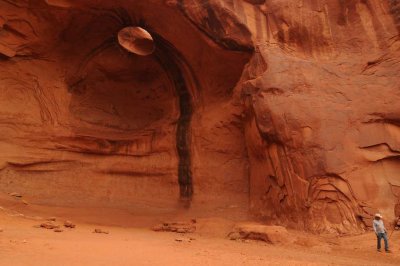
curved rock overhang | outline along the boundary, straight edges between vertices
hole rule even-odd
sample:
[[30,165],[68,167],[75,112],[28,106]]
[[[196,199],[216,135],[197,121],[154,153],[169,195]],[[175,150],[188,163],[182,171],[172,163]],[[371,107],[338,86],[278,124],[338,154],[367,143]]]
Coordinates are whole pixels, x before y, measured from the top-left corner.
[[[178,180],[180,188],[180,198],[189,199],[193,196],[193,180],[191,150],[191,122],[195,107],[201,101],[203,86],[210,90],[216,89],[202,83],[208,79],[203,76],[198,76],[196,66],[196,53],[193,49],[193,42],[202,42],[203,44],[198,48],[204,50],[219,50],[216,57],[203,67],[210,69],[221,67],[221,63],[219,53],[229,54],[235,61],[236,74],[232,75],[234,70],[225,69],[225,75],[240,78],[240,67],[243,68],[244,58],[250,58],[252,50],[251,35],[245,26],[238,21],[234,21],[235,17],[231,13],[227,20],[236,23],[232,27],[241,34],[236,39],[224,36],[227,24],[215,13],[215,7],[205,1],[201,7],[193,10],[193,2],[188,4],[183,1],[178,1],[177,5],[184,16],[178,21],[169,21],[178,15],[170,9],[166,8],[157,1],[152,5],[146,2],[146,5],[130,4],[129,8],[119,7],[106,7],[102,10],[87,24],[98,23],[100,28],[103,23],[109,27],[113,24],[101,21],[111,19],[117,21],[115,27],[141,27],[149,31],[154,38],[155,52],[148,60],[156,61],[166,75],[176,94],[179,107],[179,116],[176,129],[176,148],[178,156]],[[78,78],[78,86],[84,86],[87,66],[98,54],[107,49],[115,49],[117,39],[114,31],[110,31],[108,37],[85,56],[77,72],[73,74],[72,79]],[[206,74],[213,81],[221,84],[219,89],[233,88],[238,80],[226,81],[226,76],[215,76],[211,71]],[[163,14],[165,19],[159,17],[154,22],[154,13]],[[184,26],[188,19],[195,28]],[[89,12],[94,11],[89,5],[83,9]],[[80,12],[75,19],[79,22],[79,16],[86,11]],[[168,25],[168,29],[162,28],[160,24]],[[222,10],[223,15],[224,19],[227,11]],[[229,90],[225,90],[224,94],[229,94]],[[77,86],[75,82],[71,87]],[[77,42],[72,40],[68,43]],[[208,56],[206,51],[203,55]],[[158,12],[153,11],[160,8]],[[151,10],[147,10],[150,5]],[[67,31],[72,29],[67,27]]]
[[[179,196],[184,199],[191,199],[196,184],[200,185],[202,180],[197,180],[193,168],[193,132],[200,126],[199,122],[193,122],[193,116],[199,116],[208,105],[229,99],[233,90],[253,52],[253,46],[249,30],[234,14],[212,1],[84,1],[21,1],[17,3],[1,2],[7,9],[4,14],[5,20],[19,12],[19,20],[27,24],[35,38],[24,38],[24,43],[9,45],[12,53],[1,51],[9,62],[22,60],[48,60],[64,74],[63,79],[71,96],[68,107],[71,117],[68,122],[62,121],[47,103],[42,103],[42,120],[49,128],[61,124],[70,130],[69,134],[51,135],[51,141],[44,144],[54,150],[99,156],[129,156],[141,158],[167,152],[176,154],[176,158],[170,159],[167,173],[145,166],[138,170],[113,165],[100,170],[104,174],[131,176],[173,175],[174,170],[179,186]],[[146,56],[141,56],[129,52],[118,43],[118,34],[124,27],[141,27],[150,33],[154,40],[155,52]],[[14,27],[13,33],[26,36],[25,29]]]

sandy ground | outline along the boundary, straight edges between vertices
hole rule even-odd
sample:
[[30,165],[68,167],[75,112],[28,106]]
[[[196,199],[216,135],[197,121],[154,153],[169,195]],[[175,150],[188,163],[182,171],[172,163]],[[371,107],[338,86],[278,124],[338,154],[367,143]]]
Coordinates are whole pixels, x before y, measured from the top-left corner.
[[[164,265],[400,265],[400,232],[395,232],[390,242],[393,253],[389,254],[375,252],[375,237],[373,233],[349,237],[317,236],[295,231],[289,231],[296,239],[295,243],[288,244],[272,245],[257,241],[229,241],[226,236],[238,218],[232,215],[218,213],[214,218],[208,213],[205,217],[197,216],[197,232],[190,234],[181,234],[165,232],[153,232],[150,228],[161,221],[174,219],[184,220],[195,215],[184,210],[179,211],[173,210],[156,213],[144,210],[128,211],[120,210],[55,208],[23,204],[20,199],[5,199],[0,196],[0,228],[4,231],[0,232],[0,265]],[[65,220],[71,220],[78,226],[74,229],[66,229],[59,233],[49,230],[35,227],[51,216],[57,216],[57,223],[61,224]],[[96,227],[110,232],[108,234],[97,234],[92,232]]]

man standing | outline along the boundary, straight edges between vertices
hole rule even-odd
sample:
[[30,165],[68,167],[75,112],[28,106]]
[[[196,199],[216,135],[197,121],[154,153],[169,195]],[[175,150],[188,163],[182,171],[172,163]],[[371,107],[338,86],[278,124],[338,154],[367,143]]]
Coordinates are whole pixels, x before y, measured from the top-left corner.
[[376,215],[375,213],[375,218],[373,221],[373,228],[377,237],[377,251],[380,252],[381,246],[381,241],[382,237],[384,239],[385,249],[386,252],[390,252],[389,250],[387,234],[382,218],[382,215],[378,213]]

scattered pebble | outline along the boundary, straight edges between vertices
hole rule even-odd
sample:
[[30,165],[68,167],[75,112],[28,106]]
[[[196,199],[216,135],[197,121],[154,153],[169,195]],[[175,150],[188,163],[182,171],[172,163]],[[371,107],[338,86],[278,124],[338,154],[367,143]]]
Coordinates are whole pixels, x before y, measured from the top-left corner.
[[64,232],[62,231],[64,230],[58,228],[54,229],[54,232],[61,233],[59,232]]
[[178,242],[186,242],[190,243],[192,241],[196,239],[192,238],[176,238],[175,241]]
[[22,195],[16,192],[12,192],[14,193],[10,193],[9,195],[15,197],[21,198],[22,196]]
[[158,231],[173,232],[184,234],[187,233],[192,233],[196,231],[196,219],[191,219],[190,222],[165,222],[161,224],[157,225],[152,228],[154,232],[155,231],[160,232]]
[[76,227],[77,226],[70,221],[65,221],[64,223],[64,227],[68,228],[72,228],[71,229]]
[[45,220],[50,221],[54,221],[52,222],[56,221],[56,217],[50,217]]
[[233,232],[228,235],[228,236],[230,240],[240,240],[241,238],[241,236],[239,232]]
[[107,231],[100,229],[94,229],[93,233],[105,234],[109,234],[109,231]]
[[49,229],[57,229],[61,227],[58,225],[56,225],[52,223],[43,223],[39,226],[42,228]]

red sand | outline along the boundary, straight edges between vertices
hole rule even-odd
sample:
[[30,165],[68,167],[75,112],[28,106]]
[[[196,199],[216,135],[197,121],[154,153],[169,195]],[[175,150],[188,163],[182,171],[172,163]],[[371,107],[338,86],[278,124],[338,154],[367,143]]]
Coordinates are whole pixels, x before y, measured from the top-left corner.
[[[209,218],[196,216],[194,212],[173,211],[162,214],[154,212],[112,210],[100,209],[55,208],[31,205],[25,205],[18,200],[1,198],[0,227],[4,230],[0,234],[0,265],[168,265],[400,265],[400,232],[395,232],[390,242],[393,254],[379,253],[375,252],[375,237],[373,233],[349,237],[317,236],[297,231],[289,232],[298,239],[294,244],[282,245],[272,245],[257,241],[232,241],[225,238],[234,222],[234,215],[224,213],[221,219],[221,211],[216,210],[214,214],[208,213]],[[197,231],[192,234],[181,235],[175,233],[153,232],[150,228],[164,219],[185,219],[190,216],[197,218]],[[42,222],[44,217],[57,216],[57,223],[62,224],[64,220],[71,220],[78,226],[74,229],[65,229],[60,233],[34,227]],[[93,234],[94,228],[100,228],[109,232],[109,234]],[[108,227],[104,224],[115,224]]]

